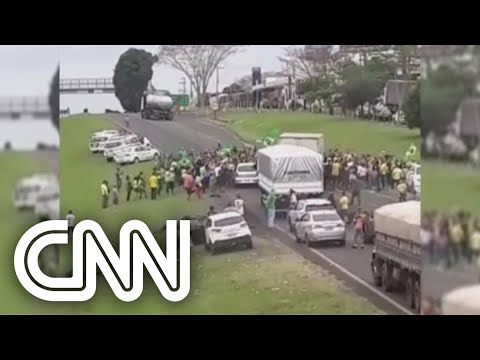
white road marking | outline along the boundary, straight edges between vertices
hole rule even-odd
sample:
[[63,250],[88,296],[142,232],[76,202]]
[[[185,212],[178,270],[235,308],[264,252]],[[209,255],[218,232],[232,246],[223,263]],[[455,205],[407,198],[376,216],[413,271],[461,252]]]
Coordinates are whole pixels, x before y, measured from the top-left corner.
[[[314,253],[320,257],[330,265],[334,267],[365,287],[372,292],[396,308],[408,315],[416,315],[414,313],[402,305],[395,301],[373,286],[349,271],[345,268],[335,262],[325,255],[319,251],[315,249],[309,248],[309,250]],[[275,225],[276,228],[287,235],[291,238],[295,240],[295,237],[289,232],[278,225]]]

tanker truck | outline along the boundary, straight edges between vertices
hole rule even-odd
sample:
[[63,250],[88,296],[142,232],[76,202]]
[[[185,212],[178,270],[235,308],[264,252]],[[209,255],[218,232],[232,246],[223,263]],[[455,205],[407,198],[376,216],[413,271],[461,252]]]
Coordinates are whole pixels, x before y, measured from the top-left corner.
[[382,287],[385,292],[390,292],[397,289],[404,293],[405,304],[416,313],[420,313],[421,303],[421,285],[422,251],[420,239],[420,226],[421,212],[420,201],[409,201],[382,206],[374,211],[374,218],[375,238],[371,261],[373,280],[376,286]]
[[141,109],[141,115],[142,119],[155,120],[159,120],[163,119],[168,120],[173,120],[173,109],[174,105],[173,100],[168,91],[157,90],[153,92],[151,91],[146,92],[142,98]]

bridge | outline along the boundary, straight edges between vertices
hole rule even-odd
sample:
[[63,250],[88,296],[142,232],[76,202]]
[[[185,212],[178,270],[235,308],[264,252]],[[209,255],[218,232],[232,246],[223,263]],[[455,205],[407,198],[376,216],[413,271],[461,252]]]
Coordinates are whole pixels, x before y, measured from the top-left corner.
[[43,97],[20,97],[22,96],[15,97],[0,97],[0,120],[19,120],[23,118],[38,119],[50,119],[51,115],[47,96]]
[[110,93],[114,93],[114,87],[112,78],[78,78],[76,79],[60,79],[60,93],[67,94],[87,94]]

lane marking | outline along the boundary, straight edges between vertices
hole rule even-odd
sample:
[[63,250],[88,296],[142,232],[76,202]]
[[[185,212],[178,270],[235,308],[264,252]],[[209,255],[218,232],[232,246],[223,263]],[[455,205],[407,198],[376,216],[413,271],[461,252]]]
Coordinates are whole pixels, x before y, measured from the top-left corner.
[[[355,281],[362,285],[375,294],[399,310],[403,312],[408,315],[417,315],[394,300],[389,297],[385,294],[373,286],[349,271],[316,249],[308,248],[308,250],[316,254],[330,265],[334,267]],[[295,240],[295,237],[289,232],[278,225],[275,225],[275,228],[287,235],[291,239]]]

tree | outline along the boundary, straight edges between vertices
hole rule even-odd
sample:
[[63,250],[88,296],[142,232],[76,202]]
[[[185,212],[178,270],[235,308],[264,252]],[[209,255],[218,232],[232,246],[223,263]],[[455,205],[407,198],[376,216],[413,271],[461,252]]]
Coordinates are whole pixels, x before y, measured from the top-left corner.
[[49,101],[49,105],[51,116],[52,123],[58,131],[59,127],[59,123],[60,111],[59,106],[60,108],[59,101],[59,66],[54,75],[50,85]]
[[216,70],[225,60],[243,50],[246,45],[161,45],[158,54],[158,63],[173,67],[183,73],[190,81],[197,94],[198,101],[203,100],[199,105],[206,105],[206,95],[208,86],[213,75]]
[[153,66],[157,60],[156,56],[144,50],[131,48],[121,55],[115,67],[113,81],[116,96],[120,102],[124,110],[131,112],[139,112],[141,107],[141,98],[153,76]]
[[335,71],[337,63],[340,58],[338,53],[334,52],[334,48],[333,45],[307,45],[302,48],[294,45],[285,49],[285,54],[278,59],[285,64],[289,71],[294,67],[296,75],[309,78],[319,76],[327,76],[330,72]]
[[410,94],[407,99],[403,107],[404,112],[407,125],[410,129],[417,128],[421,128],[421,103],[420,99],[421,89],[421,81],[418,81]]

